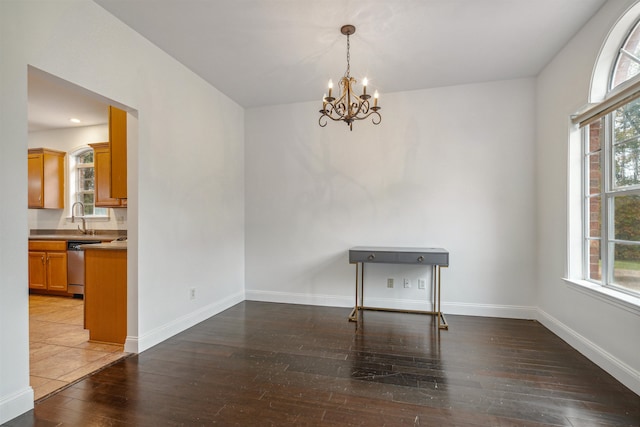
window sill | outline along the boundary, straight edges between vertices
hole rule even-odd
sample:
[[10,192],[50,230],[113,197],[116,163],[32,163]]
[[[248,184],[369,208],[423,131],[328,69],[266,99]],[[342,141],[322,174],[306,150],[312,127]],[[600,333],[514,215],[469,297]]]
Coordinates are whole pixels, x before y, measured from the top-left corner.
[[637,297],[592,283],[584,280],[564,278],[562,279],[572,288],[586,295],[596,298],[609,304],[623,309],[637,315],[640,315],[640,297]]

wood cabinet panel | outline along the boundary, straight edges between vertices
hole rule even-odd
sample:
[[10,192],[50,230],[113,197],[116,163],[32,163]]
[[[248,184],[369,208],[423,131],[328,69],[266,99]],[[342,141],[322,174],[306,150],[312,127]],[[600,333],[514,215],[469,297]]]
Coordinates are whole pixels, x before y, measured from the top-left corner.
[[29,281],[29,288],[34,289],[47,289],[46,276],[46,252],[30,251],[28,255]]
[[66,292],[68,285],[68,273],[67,262],[66,241],[29,240],[29,252],[28,256],[29,274],[29,288],[34,289],[59,292]]
[[28,149],[28,208],[64,209],[64,162],[66,153],[59,151],[44,148]]
[[120,199],[127,199],[127,115],[125,111],[112,106],[109,106],[109,149],[111,156],[111,190],[110,197]]
[[47,281],[48,290],[66,292],[68,283],[67,270],[67,252],[47,252]]
[[95,341],[124,344],[127,332],[127,250],[113,250],[85,249],[85,312],[86,326],[90,334],[90,340]]
[[63,240],[57,241],[59,240],[30,240],[28,245],[29,251],[66,251],[67,247],[67,242]]
[[126,207],[126,203],[122,203],[127,199],[119,199],[111,197],[111,156],[109,148],[109,142],[101,143],[89,144],[94,152],[95,200],[95,206],[100,207]]
[[43,203],[42,195],[43,197],[43,170],[44,166],[43,155],[34,153],[28,155],[28,208],[37,208],[42,207]]

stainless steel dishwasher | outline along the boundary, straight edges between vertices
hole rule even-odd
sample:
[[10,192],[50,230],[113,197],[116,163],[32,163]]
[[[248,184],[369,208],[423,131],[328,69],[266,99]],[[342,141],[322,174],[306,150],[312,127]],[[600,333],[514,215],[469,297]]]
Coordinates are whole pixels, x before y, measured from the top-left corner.
[[84,295],[84,286],[85,282],[84,269],[84,251],[78,246],[89,244],[97,244],[102,242],[100,241],[68,241],[67,246],[67,257],[68,263],[67,267],[68,283],[68,293],[71,293],[75,295]]

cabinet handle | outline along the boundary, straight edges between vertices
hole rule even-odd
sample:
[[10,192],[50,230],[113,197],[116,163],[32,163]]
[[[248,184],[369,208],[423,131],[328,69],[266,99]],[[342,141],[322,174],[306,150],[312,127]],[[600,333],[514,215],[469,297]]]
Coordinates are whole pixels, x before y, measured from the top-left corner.
[[372,260],[375,259],[375,254],[371,253],[373,254],[371,254],[368,256],[368,260]]
[[419,261],[417,262],[423,262],[424,260],[424,256],[419,256],[417,260]]
[[44,254],[42,257],[41,255],[42,264],[45,264],[45,259]]

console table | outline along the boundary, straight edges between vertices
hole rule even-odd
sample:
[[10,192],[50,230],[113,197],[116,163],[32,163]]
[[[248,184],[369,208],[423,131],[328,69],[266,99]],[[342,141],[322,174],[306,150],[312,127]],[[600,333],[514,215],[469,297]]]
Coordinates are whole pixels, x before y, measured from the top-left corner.
[[[414,248],[392,247],[354,247],[349,250],[349,262],[356,265],[355,298],[355,305],[349,317],[349,321],[358,322],[358,310],[372,310],[428,314],[437,316],[438,329],[449,329],[441,309],[440,304],[440,291],[441,283],[440,268],[449,266],[449,252],[441,248]],[[403,264],[432,266],[431,283],[433,291],[432,310],[428,311],[410,310],[370,307],[364,306],[364,263],[380,263]]]

